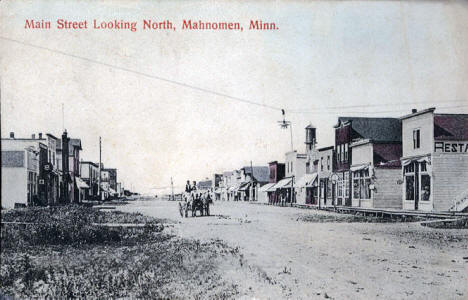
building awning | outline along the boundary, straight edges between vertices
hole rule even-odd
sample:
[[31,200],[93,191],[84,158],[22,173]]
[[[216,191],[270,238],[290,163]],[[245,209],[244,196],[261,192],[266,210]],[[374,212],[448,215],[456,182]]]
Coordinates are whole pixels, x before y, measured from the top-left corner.
[[428,155],[417,156],[404,159],[402,159],[402,166],[406,166],[410,164],[410,163],[419,162],[425,162],[429,164],[431,164],[431,159],[430,154],[426,154]]
[[369,164],[359,164],[361,165],[357,165],[351,166],[350,171],[353,172],[359,171],[362,170],[369,168]]
[[244,182],[246,183],[242,183],[239,188],[238,191],[245,191],[249,189],[250,187],[250,182]]
[[295,187],[310,187],[313,185],[317,178],[317,173],[314,173],[310,174],[306,174],[298,180],[296,184],[295,183]]
[[[266,184],[259,188],[259,192],[267,192],[270,190],[268,189],[272,187],[276,184],[274,183],[270,183]],[[273,189],[272,191],[274,191]]]
[[75,177],[75,180],[78,188],[81,189],[86,189],[90,187],[81,179],[82,178],[77,177]]
[[275,185],[275,189],[287,188],[292,187],[287,185],[291,185],[292,181],[292,178],[286,178],[281,180]]

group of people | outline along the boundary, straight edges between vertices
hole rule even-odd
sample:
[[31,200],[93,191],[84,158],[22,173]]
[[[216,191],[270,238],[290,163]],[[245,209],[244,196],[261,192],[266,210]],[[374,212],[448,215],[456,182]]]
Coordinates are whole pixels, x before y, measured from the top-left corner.
[[196,216],[196,210],[200,210],[202,216],[210,214],[209,209],[210,204],[212,204],[212,200],[209,192],[207,191],[202,192],[202,191],[198,192],[197,190],[196,181],[193,181],[193,185],[190,185],[190,181],[187,180],[185,191],[184,200],[186,203],[186,207],[188,208],[190,207],[192,211],[192,216]]

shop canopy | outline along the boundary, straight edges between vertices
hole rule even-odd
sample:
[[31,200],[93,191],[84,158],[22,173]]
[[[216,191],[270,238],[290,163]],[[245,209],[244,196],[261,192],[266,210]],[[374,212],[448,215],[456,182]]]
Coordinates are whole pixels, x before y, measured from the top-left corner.
[[291,187],[292,178],[285,178],[281,180],[275,185],[275,189],[287,188]]
[[243,184],[242,182],[238,190],[239,191],[244,191],[248,190],[250,186],[250,182],[244,182]]
[[89,187],[81,178],[77,177],[75,177],[76,183],[78,188],[81,189],[88,189]]
[[402,165],[405,166],[409,165],[410,163],[419,162],[425,162],[429,164],[431,164],[431,158],[428,156],[418,156],[420,157],[415,157],[407,159],[402,160]]
[[312,173],[314,174],[306,174],[298,180],[296,184],[295,183],[295,187],[310,187],[313,185],[317,178],[317,173]]
[[357,165],[351,166],[350,171],[353,172],[359,171],[362,170],[369,168],[369,164],[359,164],[361,165]]
[[[268,190],[276,184],[274,183],[269,183],[267,184],[266,184],[259,188],[259,192],[267,192],[271,190]],[[272,191],[274,191],[273,189]]]

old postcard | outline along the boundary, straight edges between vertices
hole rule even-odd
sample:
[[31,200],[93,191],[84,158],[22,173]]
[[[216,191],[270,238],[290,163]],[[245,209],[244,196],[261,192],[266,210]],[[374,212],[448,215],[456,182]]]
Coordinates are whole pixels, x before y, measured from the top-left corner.
[[1,201],[0,299],[112,299],[468,299],[468,1],[127,1],[24,1],[0,0]]

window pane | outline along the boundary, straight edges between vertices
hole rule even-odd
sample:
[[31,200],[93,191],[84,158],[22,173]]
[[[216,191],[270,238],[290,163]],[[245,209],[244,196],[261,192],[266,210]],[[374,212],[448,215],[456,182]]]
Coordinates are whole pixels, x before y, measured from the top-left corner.
[[406,200],[414,200],[414,176],[406,176]]
[[431,179],[429,175],[421,175],[421,200],[425,201],[429,201],[430,199],[431,190],[430,189],[430,183]]
[[370,188],[369,190],[370,183],[370,179],[368,178],[366,179],[361,179],[362,186],[361,187],[361,193],[362,199],[370,199]]
[[359,179],[354,179],[353,182],[353,198],[358,199],[360,198],[360,192]]

